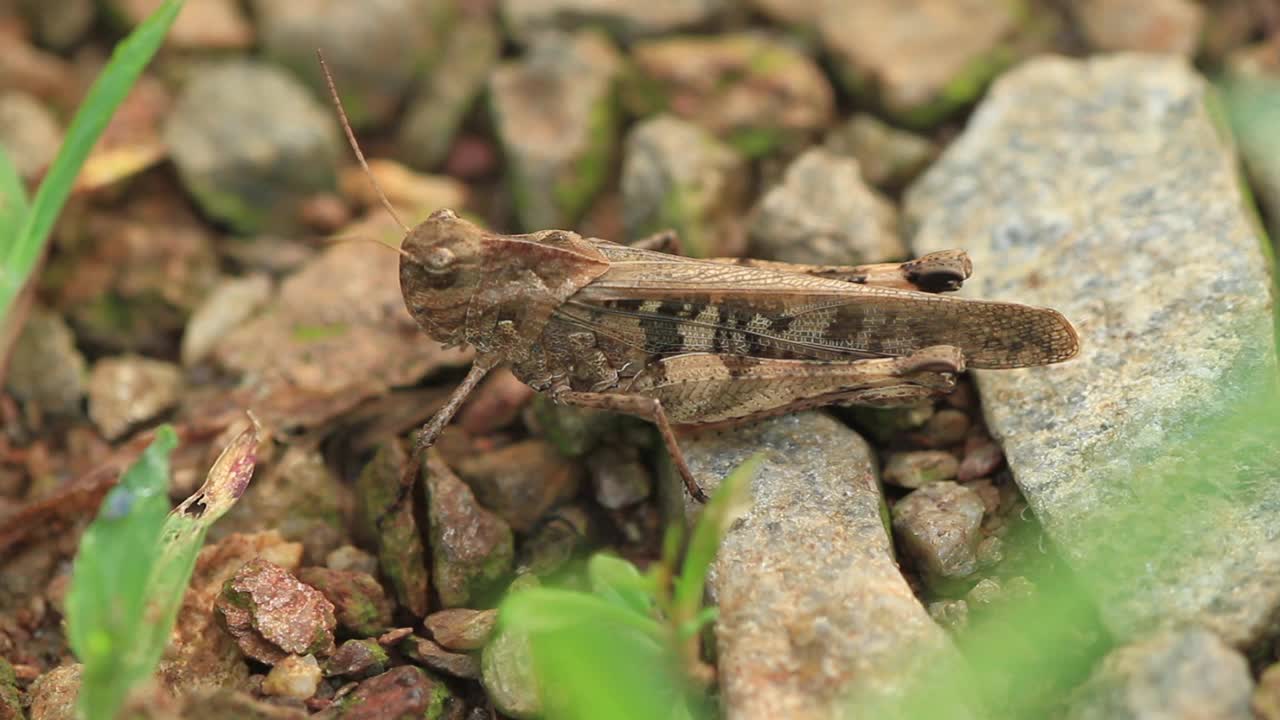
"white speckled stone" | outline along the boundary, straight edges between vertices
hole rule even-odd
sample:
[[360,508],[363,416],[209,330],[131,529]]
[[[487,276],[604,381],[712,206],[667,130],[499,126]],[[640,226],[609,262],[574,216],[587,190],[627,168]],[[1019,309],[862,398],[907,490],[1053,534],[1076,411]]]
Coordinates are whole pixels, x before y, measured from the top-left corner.
[[720,612],[715,634],[725,716],[739,719],[836,717],[851,694],[858,708],[908,692],[907,683],[926,667],[935,669],[954,654],[948,638],[915,597],[893,560],[870,447],[853,431],[826,414],[810,412],[773,419],[732,430],[702,433],[681,441],[692,471],[709,492],[737,465],[759,450],[767,457],[753,483],[753,508],[731,528],[721,546],[709,582]]
[[1044,57],[1001,77],[962,135],[907,195],[906,214],[917,253],[964,246],[974,259],[975,274],[964,294],[1050,306],[1062,311],[1080,330],[1084,350],[1078,358],[1054,367],[976,373],[990,430],[1003,444],[1010,469],[1048,533],[1094,593],[1107,626],[1119,636],[1163,624],[1195,619],[1239,646],[1262,640],[1280,607],[1280,451],[1274,430],[1245,424],[1213,437],[1209,433],[1276,388],[1271,282],[1259,238],[1244,209],[1233,158],[1205,108],[1205,83],[1182,59],[1119,55],[1083,61]]

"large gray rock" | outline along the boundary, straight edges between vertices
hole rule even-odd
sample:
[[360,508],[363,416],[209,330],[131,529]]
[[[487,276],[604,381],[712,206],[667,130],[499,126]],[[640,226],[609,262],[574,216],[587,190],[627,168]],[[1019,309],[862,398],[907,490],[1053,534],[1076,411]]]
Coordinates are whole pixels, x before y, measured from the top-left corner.
[[246,233],[272,228],[296,227],[300,204],[313,193],[334,189],[338,142],[337,128],[332,111],[318,102],[295,78],[282,69],[252,61],[231,61],[198,74],[184,89],[168,119],[164,135],[184,186],[207,215]]
[[634,240],[656,232],[674,230],[680,239],[683,253],[695,257],[738,255],[745,247],[745,233],[740,218],[747,193],[748,166],[744,158],[702,128],[687,121],[665,114],[638,123],[626,138],[621,184],[624,200],[624,221],[628,237]]
[[1192,628],[1180,631],[1167,632],[1112,650],[1081,688],[1067,715],[1068,720],[1155,720],[1163,718],[1211,718],[1215,720],[1251,720],[1250,703],[1253,684],[1246,659],[1212,633],[1200,628]]
[[733,430],[691,436],[682,442],[692,471],[709,492],[737,465],[759,450],[766,456],[752,487],[753,505],[724,538],[710,576],[710,588],[721,610],[716,635],[721,690],[727,716],[737,718],[793,718],[832,717],[851,694],[858,708],[905,693],[916,670],[938,671],[951,652],[949,641],[915,597],[893,560],[882,498],[869,447],[855,432],[825,414],[809,412],[772,419]]
[[519,60],[502,64],[490,75],[489,90],[494,127],[506,155],[507,175],[521,227],[530,231],[575,225],[606,181],[617,142],[615,82],[622,61],[608,39],[590,30],[573,35],[546,32]]
[[1124,54],[1090,61],[1040,58],[1000,78],[961,136],[908,194],[906,212],[918,254],[963,244],[976,266],[965,294],[1051,306],[1073,321],[1083,339],[1081,356],[1061,366],[976,373],[992,435],[1002,442],[1011,472],[1051,538],[1096,597],[1105,623],[1119,636],[1166,623],[1195,620],[1242,646],[1259,640],[1280,606],[1280,447],[1275,444],[1275,358],[1268,265],[1258,236],[1245,214],[1232,156],[1205,107],[1205,83],[1182,60]]
[[753,212],[749,229],[750,243],[754,256],[787,262],[844,265],[884,262],[905,259],[906,249],[898,233],[897,213],[892,203],[866,184],[860,173],[857,160],[815,147],[805,152],[789,166],[781,183],[765,194]]

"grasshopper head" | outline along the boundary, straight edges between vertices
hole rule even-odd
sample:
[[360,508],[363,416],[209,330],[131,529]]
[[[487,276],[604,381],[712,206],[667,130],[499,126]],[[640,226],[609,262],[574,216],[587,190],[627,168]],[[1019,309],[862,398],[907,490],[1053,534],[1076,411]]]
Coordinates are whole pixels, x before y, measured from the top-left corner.
[[470,303],[481,282],[488,234],[476,226],[459,218],[452,210],[440,209],[411,230],[403,242],[399,273],[401,289],[407,308],[422,329],[434,339],[447,345],[460,344],[465,340],[467,314]]
[[609,263],[592,242],[568,231],[550,230],[522,235],[494,234],[463,220],[450,210],[437,210],[408,234],[402,245],[400,282],[407,309],[426,333],[443,344],[471,344],[481,353],[504,355],[535,344],[552,313],[564,300],[607,269]]

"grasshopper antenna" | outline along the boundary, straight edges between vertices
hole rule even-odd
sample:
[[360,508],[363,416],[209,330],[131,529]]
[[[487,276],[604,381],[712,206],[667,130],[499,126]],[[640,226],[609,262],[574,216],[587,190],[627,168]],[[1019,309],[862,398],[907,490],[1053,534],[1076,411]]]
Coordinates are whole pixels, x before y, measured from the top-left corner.
[[400,218],[394,209],[370,168],[363,153],[360,148],[339,97],[334,80],[325,60],[321,50],[317,49],[316,53],[348,141],[364,171],[377,193],[381,203],[398,225],[408,234],[411,230]]
[[401,248],[381,241],[372,237],[360,235],[344,235],[324,238],[323,242],[327,244],[336,244],[348,242],[368,242],[398,253],[403,257],[412,259],[408,252]]

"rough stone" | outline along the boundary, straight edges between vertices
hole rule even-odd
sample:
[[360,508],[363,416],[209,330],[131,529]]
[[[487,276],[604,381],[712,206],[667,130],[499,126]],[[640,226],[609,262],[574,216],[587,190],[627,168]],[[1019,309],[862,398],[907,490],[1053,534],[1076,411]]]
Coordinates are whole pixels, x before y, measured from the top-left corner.
[[946,481],[926,485],[910,493],[895,504],[893,510],[893,526],[905,550],[922,566],[928,577],[961,578],[973,573],[977,565],[975,552],[985,508],[978,494],[962,485]]
[[826,135],[823,146],[830,151],[851,156],[858,161],[860,171],[866,181],[881,189],[896,189],[904,186],[924,169],[935,154],[933,145],[927,138],[892,126],[869,114],[858,113]]
[[955,479],[959,463],[951,452],[935,450],[926,450],[891,454],[886,462],[883,471],[883,480],[887,483],[900,487],[914,489],[930,483]]
[[381,720],[385,718],[436,718],[451,717],[453,712],[461,712],[459,699],[454,696],[443,682],[418,667],[403,665],[363,681],[352,691],[334,704],[334,717],[338,720]]
[[538,679],[534,673],[534,665],[528,638],[524,634],[509,630],[499,630],[485,646],[481,656],[482,683],[488,697],[499,711],[506,715],[523,720],[540,716],[542,708]]
[[438,457],[433,455],[427,461],[425,488],[427,495],[433,582],[443,607],[464,606],[488,592],[511,571],[514,554],[512,529],[500,517],[480,506],[470,488],[457,477]]
[[460,608],[440,610],[426,617],[424,623],[426,628],[440,645],[448,649],[465,651],[481,649],[493,633],[497,620],[497,610],[476,610]]
[[455,3],[444,0],[371,0],[355,4],[331,2],[327,0],[256,0],[253,4],[266,56],[286,66],[304,79],[318,97],[328,97],[328,88],[316,58],[316,48],[322,48],[349,118],[355,128],[388,120],[420,71],[435,61],[451,28]]
[[1205,11],[1200,4],[1191,0],[1078,0],[1067,5],[1073,14],[1084,36],[1094,50],[1103,52],[1134,51],[1153,53],[1170,53],[1190,57],[1195,54],[1204,25]]
[[426,568],[426,553],[412,503],[400,498],[400,478],[408,455],[398,443],[389,443],[380,449],[361,473],[356,484],[357,521],[364,536],[373,538],[382,575],[388,582],[400,604],[416,615],[424,615],[427,610],[430,579]]
[[76,706],[76,699],[80,689],[83,666],[77,663],[57,667],[43,674],[34,681],[28,693],[30,720],[72,720],[77,717]]
[[60,315],[40,306],[34,306],[30,311],[10,357],[6,386],[17,400],[36,404],[43,412],[64,415],[79,415],[81,400],[85,393],[85,358],[76,347],[74,335]]
[[480,659],[477,655],[449,652],[431,640],[415,636],[411,636],[402,640],[399,647],[409,659],[426,667],[458,678],[469,679],[479,679],[481,675]]
[[180,370],[173,364],[136,355],[105,357],[94,364],[89,377],[89,417],[108,440],[118,439],[139,423],[152,419],[176,405],[183,384]]
[[181,347],[182,365],[191,366],[199,362],[212,352],[220,340],[250,317],[270,299],[272,292],[272,284],[268,276],[255,274],[246,276],[225,279],[217,285],[193,312],[184,330]]
[[380,634],[391,625],[391,604],[381,586],[372,576],[361,572],[333,570],[321,567],[306,567],[298,571],[297,576],[300,581],[320,591],[334,606],[338,626],[355,637],[371,637]]
[[457,474],[471,489],[479,503],[496,514],[517,532],[529,532],[551,508],[564,503],[576,495],[584,475],[582,465],[559,454],[551,444],[543,440],[529,439],[483,453],[471,454],[455,463]]
[[494,127],[506,155],[507,179],[521,227],[531,231],[575,225],[607,179],[617,143],[615,81],[620,69],[620,57],[607,39],[589,30],[572,35],[549,33],[541,35],[519,60],[504,63],[491,73],[489,83],[490,105]]
[[892,558],[882,500],[868,445],[852,431],[827,415],[809,412],[759,422],[733,430],[690,435],[681,442],[696,478],[709,492],[736,466],[759,450],[766,455],[752,487],[753,507],[726,533],[709,578],[711,592],[720,609],[716,638],[720,684],[726,714],[738,718],[829,717],[849,692],[864,702],[895,697],[916,671],[940,668],[954,652],[947,637],[916,599]]
[[1261,674],[1251,702],[1252,710],[1259,720],[1280,720],[1280,661],[1265,669]]
[[241,567],[225,585],[216,605],[225,619],[228,630],[235,636],[246,655],[268,664],[275,664],[291,654],[331,654],[334,650],[333,631],[336,625],[333,605],[318,591],[300,582],[286,570],[260,558],[255,558]]
[[371,639],[351,639],[342,643],[326,661],[323,672],[327,676],[348,676],[358,678],[368,677],[383,672],[389,663],[389,657],[387,652],[378,641]]
[[740,217],[747,198],[747,163],[739,154],[703,129],[685,120],[664,114],[640,122],[629,132],[625,144],[621,183],[624,206],[624,223],[628,237],[637,240],[658,232],[673,230],[677,234],[683,254],[694,257],[739,255],[745,247],[745,232]]
[[461,123],[484,89],[489,73],[498,61],[501,49],[501,37],[492,20],[485,16],[469,14],[460,19],[444,41],[442,56],[448,59],[446,65],[424,75],[417,85],[405,111],[405,116],[399,127],[397,142],[403,161],[424,170],[433,170],[445,161]]
[[1004,449],[1009,468],[1051,540],[1094,595],[1108,629],[1123,638],[1157,625],[1194,621],[1208,626],[1231,643],[1246,646],[1260,640],[1280,604],[1280,497],[1274,429],[1275,345],[1267,258],[1244,211],[1232,155],[1205,106],[1205,82],[1179,58],[1123,55],[1084,61],[1045,58],[1029,62],[998,81],[963,133],[907,195],[907,213],[917,254],[944,249],[964,237],[976,270],[964,294],[1055,307],[1074,323],[1083,340],[1081,356],[1062,365],[1024,370],[975,372],[989,430]]
[[593,26],[611,30],[624,39],[663,34],[679,29],[706,25],[731,6],[731,0],[656,0],[640,3],[623,0],[502,0],[500,8],[504,24],[516,39],[526,41],[549,29],[573,29]]
[[1168,631],[1119,648],[1108,654],[1080,689],[1066,716],[1067,720],[1099,720],[1153,718],[1212,718],[1224,720],[1251,720],[1250,700],[1253,684],[1245,658],[1212,633],[1199,627],[1176,631]]
[[874,97],[885,111],[908,124],[926,126],[977,98],[987,81],[1015,59],[1010,40],[1018,28],[1020,3],[1008,0],[924,0],[905,5],[897,0],[861,0],[857,2],[834,2],[825,4],[818,25],[822,40],[846,89],[857,96]]
[[[183,184],[207,215],[246,233],[268,228],[289,229],[297,226],[300,207],[310,194],[334,189],[339,136],[330,112],[296,80],[284,70],[253,61],[231,61],[198,73],[183,90],[165,127],[165,138]],[[314,45],[308,48],[310,61],[314,63]],[[294,3],[273,3],[282,6]]]
[[841,265],[876,263],[905,258],[907,251],[898,233],[896,210],[892,204],[864,182],[856,160],[821,149],[810,149],[789,166],[781,183],[766,193],[753,213],[749,227],[750,243],[754,256],[787,262]]
[[315,695],[322,677],[321,667],[313,655],[290,655],[271,668],[261,685],[263,694],[299,700],[305,700]]
[[0,145],[21,176],[29,181],[45,170],[56,154],[62,141],[62,131],[54,115],[32,95],[15,91],[0,94]]
[[729,33],[712,36],[695,36],[668,38],[640,43],[630,53],[635,70],[626,87],[626,100],[632,113],[643,115],[666,111],[700,125],[748,156],[757,157],[783,146],[793,145],[831,123],[835,96],[825,75],[810,57],[793,46],[759,33]]

